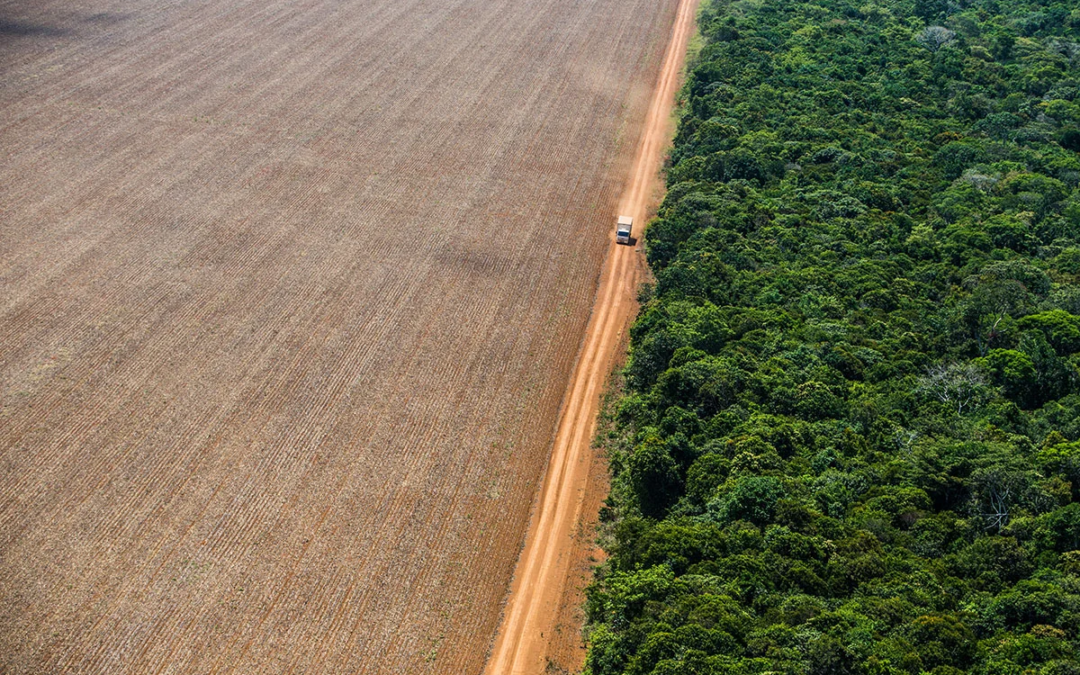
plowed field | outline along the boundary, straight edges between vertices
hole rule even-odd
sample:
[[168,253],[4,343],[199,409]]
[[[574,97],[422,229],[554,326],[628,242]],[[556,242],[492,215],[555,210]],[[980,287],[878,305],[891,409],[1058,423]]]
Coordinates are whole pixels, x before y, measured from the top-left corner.
[[492,639],[592,303],[612,224],[675,13],[676,0],[183,0],[0,0],[0,625],[0,673],[476,673]]

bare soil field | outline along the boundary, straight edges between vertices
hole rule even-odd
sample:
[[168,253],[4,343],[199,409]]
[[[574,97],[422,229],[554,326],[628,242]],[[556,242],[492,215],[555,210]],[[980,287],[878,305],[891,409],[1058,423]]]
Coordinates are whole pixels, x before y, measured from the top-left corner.
[[[492,655],[484,671],[489,675],[527,675],[533,673],[578,670],[584,663],[584,652],[579,635],[584,616],[573,614],[574,602],[580,610],[589,573],[588,557],[602,554],[591,542],[602,492],[608,484],[597,472],[598,454],[592,449],[603,384],[610,376],[614,364],[627,347],[627,332],[636,308],[635,295],[641,275],[648,272],[640,247],[616,246],[607,259],[581,353],[573,371],[557,430],[551,459],[531,522],[526,543],[516,568],[512,590]],[[672,115],[698,0],[680,0],[677,15],[665,52],[663,66],[655,86],[627,184],[619,205],[619,214],[633,216],[639,242],[646,218],[654,214],[663,188],[660,176],[664,154],[673,134]]]
[[0,541],[0,673],[478,673],[491,643],[596,291],[601,265],[675,15],[677,0],[128,0],[0,0]]

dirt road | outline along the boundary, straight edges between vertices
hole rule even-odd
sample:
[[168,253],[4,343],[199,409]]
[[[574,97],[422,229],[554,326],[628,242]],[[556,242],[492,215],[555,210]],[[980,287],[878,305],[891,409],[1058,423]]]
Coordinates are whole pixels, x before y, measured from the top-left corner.
[[[535,674],[545,672],[574,549],[582,544],[574,535],[582,516],[582,505],[589,476],[591,440],[595,431],[600,395],[630,320],[640,269],[640,256],[635,246],[611,246],[580,355],[565,398],[551,457],[515,577],[500,631],[485,671],[489,675]],[[670,115],[679,83],[688,40],[692,32],[697,0],[681,0],[628,184],[620,204],[619,213],[633,216],[638,236],[661,187],[659,174],[664,150],[671,137]]]

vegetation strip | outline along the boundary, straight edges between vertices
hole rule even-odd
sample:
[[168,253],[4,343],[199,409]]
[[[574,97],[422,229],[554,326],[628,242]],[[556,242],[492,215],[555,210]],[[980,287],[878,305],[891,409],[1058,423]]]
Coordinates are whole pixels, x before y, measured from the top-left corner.
[[590,673],[1044,674],[1080,673],[1080,94],[1080,10],[1053,0],[767,3],[711,1],[699,18],[704,44],[689,77],[663,207],[647,233],[647,255],[657,280],[633,329],[626,393],[609,437],[614,485],[607,509],[610,557],[589,593]]

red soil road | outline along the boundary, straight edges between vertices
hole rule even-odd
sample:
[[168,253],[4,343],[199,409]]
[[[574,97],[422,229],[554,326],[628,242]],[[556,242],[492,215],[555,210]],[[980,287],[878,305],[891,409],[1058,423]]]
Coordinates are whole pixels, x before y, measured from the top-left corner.
[[[616,358],[631,317],[641,258],[634,247],[612,244],[581,352],[568,389],[549,464],[515,576],[503,621],[485,672],[489,675],[517,675],[544,673],[553,658],[551,645],[559,624],[561,607],[575,550],[583,546],[580,537],[575,536],[582,518],[582,507],[589,484],[591,442],[595,432],[601,391]],[[643,224],[656,202],[663,153],[671,138],[671,115],[689,39],[693,30],[697,0],[681,0],[632,169],[618,213],[633,216],[639,238]]]
[[0,0],[0,607],[0,673],[20,674],[479,673],[493,637],[593,301],[621,191],[676,12],[677,0]]

